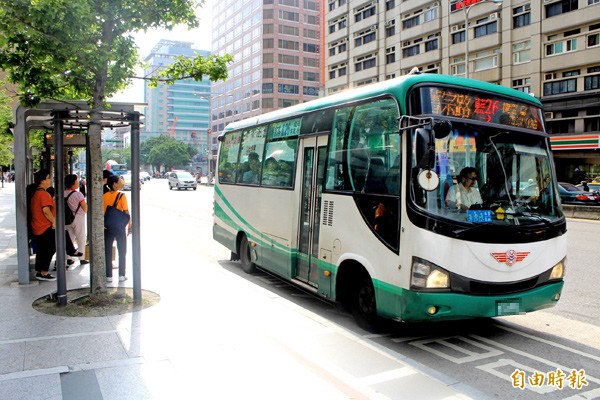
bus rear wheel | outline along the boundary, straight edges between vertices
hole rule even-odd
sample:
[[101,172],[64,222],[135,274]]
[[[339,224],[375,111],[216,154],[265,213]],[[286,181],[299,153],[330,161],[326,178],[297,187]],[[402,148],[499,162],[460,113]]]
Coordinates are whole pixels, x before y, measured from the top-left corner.
[[250,244],[246,235],[243,235],[240,242],[240,246],[239,250],[240,260],[241,267],[243,271],[249,274],[256,272],[256,264],[251,261],[251,251]]

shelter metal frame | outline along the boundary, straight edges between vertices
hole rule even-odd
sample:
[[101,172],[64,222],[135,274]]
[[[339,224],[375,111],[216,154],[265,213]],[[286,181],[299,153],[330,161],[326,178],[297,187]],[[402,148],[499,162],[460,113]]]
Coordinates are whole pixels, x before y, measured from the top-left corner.
[[[57,296],[59,305],[66,305],[66,283],[65,252],[58,249],[65,249],[64,202],[64,170],[62,166],[64,155],[65,131],[85,134],[87,155],[90,151],[88,134],[91,109],[86,102],[80,101],[62,102],[44,101],[36,108],[26,108],[18,105],[14,112],[15,121],[14,136],[15,179],[18,184],[15,189],[18,266],[19,284],[24,285],[30,284],[32,273],[30,263],[30,251],[28,234],[26,186],[32,182],[33,172],[33,157],[28,138],[30,131],[35,129],[53,131],[54,162],[56,197],[56,230]],[[140,223],[140,182],[139,178],[140,134],[140,113],[134,110],[136,104],[128,103],[110,103],[108,109],[98,111],[102,128],[110,127],[131,126],[131,160],[132,182],[131,210],[132,222],[132,256],[134,300],[141,300]],[[86,167],[88,182],[92,169],[100,167],[87,163]],[[88,194],[88,204],[97,200]],[[92,285],[92,273],[90,273],[90,288]],[[94,244],[90,242],[91,252]],[[88,220],[92,219],[90,214]]]

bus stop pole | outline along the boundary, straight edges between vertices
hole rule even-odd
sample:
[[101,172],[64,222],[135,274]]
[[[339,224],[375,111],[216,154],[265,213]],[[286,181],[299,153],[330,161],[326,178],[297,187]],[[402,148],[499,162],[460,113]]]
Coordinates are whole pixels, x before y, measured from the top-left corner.
[[53,116],[53,125],[55,156],[54,164],[55,170],[55,200],[56,204],[55,211],[56,262],[57,276],[57,298],[59,307],[67,305],[66,282],[66,271],[65,266],[66,262],[65,243],[65,221],[64,216],[65,212],[64,191],[64,166],[63,127],[60,112],[56,111]]
[[131,152],[132,198],[132,212],[131,216],[132,220],[132,252],[133,290],[134,302],[140,302],[142,298],[141,291],[141,272],[140,231],[140,181],[139,177],[140,163],[140,117],[138,112],[129,113],[131,130]]

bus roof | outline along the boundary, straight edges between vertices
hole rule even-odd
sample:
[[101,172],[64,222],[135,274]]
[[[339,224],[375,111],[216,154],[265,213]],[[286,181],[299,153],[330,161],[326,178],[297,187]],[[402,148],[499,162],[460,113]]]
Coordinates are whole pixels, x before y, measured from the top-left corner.
[[[348,90],[328,96],[249,118],[228,124],[224,133],[282,119],[290,118],[307,112],[338,105],[350,101],[365,99],[388,93],[393,94],[396,98],[405,99],[410,88],[419,83],[436,83],[447,84],[486,91],[515,98],[528,103],[541,107],[541,103],[534,97],[526,93],[502,86],[481,81],[447,75],[433,74],[416,74],[414,75],[407,75],[353,89]],[[407,110],[401,110],[403,114]]]

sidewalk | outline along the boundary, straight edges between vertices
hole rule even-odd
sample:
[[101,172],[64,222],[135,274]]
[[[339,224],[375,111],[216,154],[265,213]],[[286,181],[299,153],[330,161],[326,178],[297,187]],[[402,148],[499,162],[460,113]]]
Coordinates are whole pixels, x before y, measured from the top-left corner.
[[[217,288],[201,286],[202,281],[190,279],[183,282],[174,275],[161,273],[161,265],[145,265],[143,287],[162,296],[158,304],[139,312],[109,317],[81,318],[50,316],[35,311],[31,305],[34,300],[56,290],[56,282],[34,282],[30,285],[18,286],[15,232],[14,187],[12,183],[0,190],[0,395],[3,400],[26,399],[86,400],[107,399],[233,399],[239,398],[290,399],[469,399],[469,388],[443,377],[434,378],[416,369],[417,365],[347,331],[333,323],[243,279],[232,279],[231,273],[203,260],[194,260],[194,265],[175,265],[183,270],[202,271],[203,279],[214,281],[227,279],[228,291],[237,296],[224,296]],[[68,290],[88,286],[90,265],[67,271]],[[142,255],[146,263],[159,263],[161,249],[142,243]]]

